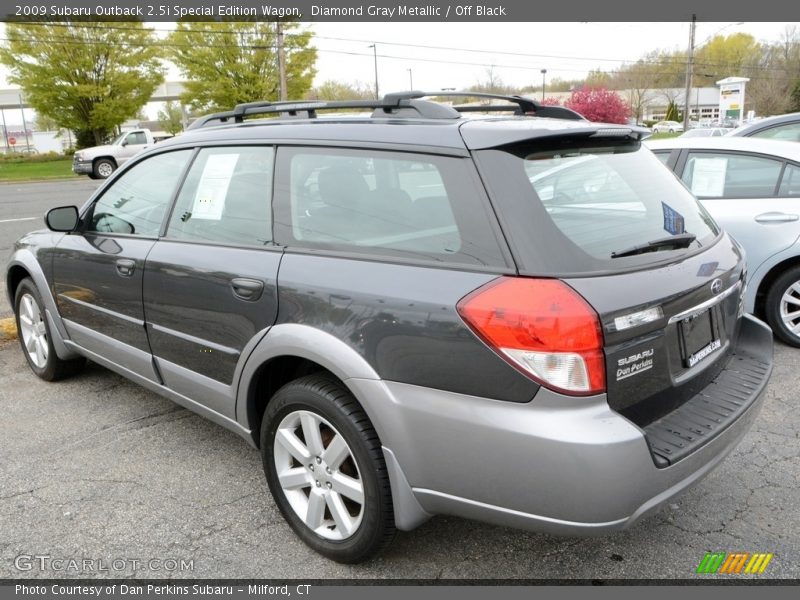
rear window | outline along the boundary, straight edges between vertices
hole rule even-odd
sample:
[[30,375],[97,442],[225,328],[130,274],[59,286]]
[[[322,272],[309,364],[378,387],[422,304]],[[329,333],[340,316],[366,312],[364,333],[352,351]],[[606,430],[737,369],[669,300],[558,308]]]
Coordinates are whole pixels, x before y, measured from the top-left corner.
[[[544,148],[526,145],[482,152],[480,158],[483,176],[488,180],[495,202],[501,204],[502,218],[512,237],[525,271],[540,274],[572,274],[614,270],[663,262],[712,243],[720,233],[718,227],[695,199],[649,150],[636,143],[612,143],[599,141],[582,145],[563,143],[556,147]],[[657,249],[645,251],[635,249],[658,241]]]

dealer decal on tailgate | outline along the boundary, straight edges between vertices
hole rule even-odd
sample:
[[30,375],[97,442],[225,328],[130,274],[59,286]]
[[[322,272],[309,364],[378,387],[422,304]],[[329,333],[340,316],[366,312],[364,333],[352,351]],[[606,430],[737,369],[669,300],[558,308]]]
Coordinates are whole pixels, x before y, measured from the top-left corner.
[[617,364],[616,380],[619,381],[648,370],[653,367],[653,361],[654,349],[651,348],[624,358],[618,359]]

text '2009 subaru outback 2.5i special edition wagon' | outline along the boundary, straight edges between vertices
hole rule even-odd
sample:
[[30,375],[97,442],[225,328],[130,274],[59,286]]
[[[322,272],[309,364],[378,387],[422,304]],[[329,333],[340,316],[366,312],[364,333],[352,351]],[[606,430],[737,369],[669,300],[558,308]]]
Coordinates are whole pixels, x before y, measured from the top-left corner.
[[[136,156],[103,185],[84,206],[52,209],[45,218],[49,229],[29,234],[17,242],[6,274],[25,356],[35,374],[50,381],[73,373],[88,358],[237,432],[261,451],[268,485],[283,516],[304,542],[335,561],[364,561],[387,544],[396,529],[410,530],[435,514],[448,514],[557,534],[589,534],[626,528],[705,475],[739,442],[757,415],[773,365],[770,329],[742,312],[743,253],[668,170],[640,143],[645,129],[589,123],[570,111],[515,97],[477,108],[489,115],[462,115],[476,107],[441,105],[413,91],[370,101],[319,103],[253,103],[200,119],[187,133]],[[366,116],[316,113],[342,108],[374,110]]]

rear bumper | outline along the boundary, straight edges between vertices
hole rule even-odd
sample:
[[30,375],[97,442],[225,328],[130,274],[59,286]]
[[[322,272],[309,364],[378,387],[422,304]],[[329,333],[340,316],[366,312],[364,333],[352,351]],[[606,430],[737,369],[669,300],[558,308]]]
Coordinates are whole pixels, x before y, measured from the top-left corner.
[[[746,397],[722,424],[670,464],[657,464],[645,431],[610,409],[603,394],[589,398],[565,397],[542,388],[533,401],[523,405],[460,395],[398,383],[350,380],[357,394],[388,394],[389,402],[370,402],[372,419],[385,446],[391,450],[420,507],[429,514],[450,514],[510,526],[553,533],[587,535],[627,528],[706,475],[738,444],[758,415],[772,367],[772,342],[770,330],[758,320],[744,316],[737,352],[765,365],[759,377],[749,376],[736,395]],[[718,378],[697,396],[702,396],[713,386],[721,385]]]

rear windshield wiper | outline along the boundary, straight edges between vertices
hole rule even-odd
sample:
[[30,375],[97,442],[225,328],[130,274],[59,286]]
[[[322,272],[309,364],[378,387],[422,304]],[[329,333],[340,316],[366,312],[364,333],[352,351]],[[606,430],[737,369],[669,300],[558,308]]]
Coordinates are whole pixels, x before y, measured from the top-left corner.
[[611,259],[616,258],[630,256],[657,251],[663,249],[678,249],[687,247],[696,240],[696,235],[689,233],[684,233],[676,235],[649,241],[643,244],[633,246],[629,248],[616,252],[612,252]]

